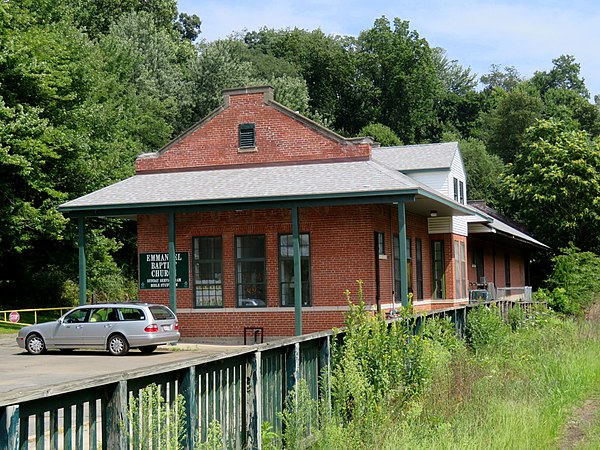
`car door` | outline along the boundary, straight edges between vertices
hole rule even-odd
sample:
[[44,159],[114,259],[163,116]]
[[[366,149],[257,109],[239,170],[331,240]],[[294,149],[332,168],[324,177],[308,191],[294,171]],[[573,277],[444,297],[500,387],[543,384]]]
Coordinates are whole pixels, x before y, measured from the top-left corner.
[[104,348],[108,336],[118,321],[117,308],[103,307],[93,309],[88,322],[84,325],[83,334],[83,340],[86,347],[95,348]]
[[59,321],[52,337],[52,345],[61,348],[73,348],[82,347],[83,341],[83,332],[84,326],[87,322],[90,311],[90,308],[80,308],[73,311],[63,317],[62,321]]

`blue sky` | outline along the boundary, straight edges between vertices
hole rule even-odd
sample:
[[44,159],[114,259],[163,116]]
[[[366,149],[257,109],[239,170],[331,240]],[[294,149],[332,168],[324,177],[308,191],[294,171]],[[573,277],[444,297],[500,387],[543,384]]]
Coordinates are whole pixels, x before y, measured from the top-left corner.
[[327,34],[357,35],[363,30],[371,28],[375,19],[384,15],[391,20],[396,17],[410,22],[410,28],[415,30],[433,46],[445,48],[449,59],[454,59],[480,76],[488,72],[491,64],[516,67],[522,76],[529,77],[537,70],[551,70],[552,59],[564,54],[574,55],[581,66],[581,72],[592,95],[600,94],[600,2],[596,0],[531,0],[527,1],[501,0],[409,0],[393,2],[378,0],[329,0],[280,1],[270,0],[241,1],[235,0],[210,0],[206,1],[178,0],[179,11],[197,14],[202,21],[201,37],[210,40],[227,37],[233,33],[245,30],[253,31],[264,27],[280,29],[297,27],[311,30],[319,28]]

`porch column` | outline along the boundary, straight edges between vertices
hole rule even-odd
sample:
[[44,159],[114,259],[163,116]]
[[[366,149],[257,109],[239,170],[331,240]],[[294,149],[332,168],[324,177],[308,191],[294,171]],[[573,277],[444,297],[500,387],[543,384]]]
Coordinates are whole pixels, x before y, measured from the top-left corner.
[[172,311],[176,314],[176,265],[175,242],[175,238],[176,234],[175,229],[175,213],[171,212],[169,214],[169,285],[169,293],[170,307]]
[[302,290],[301,267],[300,245],[299,238],[299,230],[298,209],[295,205],[292,209],[292,226],[293,248],[294,272],[294,294],[295,316],[295,334],[298,336],[302,335]]
[[84,217],[78,217],[78,239],[79,261],[79,305],[86,305],[86,293],[87,289],[86,276],[86,262],[85,245],[86,241],[85,236],[85,221]]
[[407,246],[406,225],[405,205],[403,201],[399,200],[397,205],[398,207],[398,222],[399,238],[400,282],[400,298],[402,306],[408,306],[408,284],[407,261],[407,254],[406,250]]

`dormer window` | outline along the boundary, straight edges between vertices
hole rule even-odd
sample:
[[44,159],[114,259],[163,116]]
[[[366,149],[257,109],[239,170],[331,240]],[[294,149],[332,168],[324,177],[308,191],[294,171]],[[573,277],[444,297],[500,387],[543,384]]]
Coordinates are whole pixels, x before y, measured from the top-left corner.
[[255,149],[256,145],[255,124],[253,123],[244,123],[239,125],[239,150],[250,150]]

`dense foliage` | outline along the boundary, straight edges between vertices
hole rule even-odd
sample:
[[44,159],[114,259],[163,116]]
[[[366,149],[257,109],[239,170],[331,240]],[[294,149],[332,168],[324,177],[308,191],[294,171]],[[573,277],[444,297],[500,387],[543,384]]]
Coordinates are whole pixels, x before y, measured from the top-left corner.
[[[444,49],[433,47],[406,20],[381,18],[357,36],[332,36],[316,30],[262,28],[213,42],[202,40],[200,17],[178,12],[176,0],[24,0],[0,2],[0,293],[3,306],[54,305],[74,299],[77,264],[75,223],[57,212],[58,204],[132,175],[136,154],[156,150],[219,105],[223,88],[257,84],[272,84],[279,102],[347,136],[369,134],[384,145],[393,145],[458,140],[463,148],[470,198],[484,200],[519,220],[555,250],[572,242],[583,251],[600,252],[598,210],[598,137],[600,133],[600,110],[588,100],[590,96],[574,56],[557,56],[550,71],[537,71],[531,79],[524,79],[514,67],[492,66],[480,79],[484,89],[477,90],[477,75],[448,56]],[[121,299],[135,295],[135,225],[121,220],[89,220],[88,227],[90,295]]]

